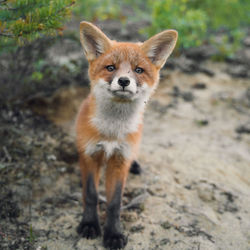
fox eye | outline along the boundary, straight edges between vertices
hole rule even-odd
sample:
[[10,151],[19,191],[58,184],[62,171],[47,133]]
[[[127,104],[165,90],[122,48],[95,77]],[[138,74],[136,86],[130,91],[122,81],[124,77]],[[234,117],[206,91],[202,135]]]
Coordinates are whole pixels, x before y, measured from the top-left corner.
[[110,72],[114,71],[115,70],[115,66],[113,65],[110,65],[106,66],[106,69]]
[[137,67],[135,70],[136,73],[140,74],[144,72],[144,69],[140,68],[142,67]]

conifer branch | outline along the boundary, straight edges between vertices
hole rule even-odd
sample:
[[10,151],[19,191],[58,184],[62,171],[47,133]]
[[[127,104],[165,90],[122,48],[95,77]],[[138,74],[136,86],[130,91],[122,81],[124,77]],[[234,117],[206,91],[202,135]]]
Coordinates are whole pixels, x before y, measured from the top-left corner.
[[0,43],[4,45],[0,49],[0,53],[2,48],[10,46],[14,46],[24,44],[28,41],[29,42],[38,38],[44,35],[52,35],[56,33],[62,26],[64,22],[70,13],[70,8],[75,2],[75,0],[10,0],[12,1],[5,0],[0,0]]

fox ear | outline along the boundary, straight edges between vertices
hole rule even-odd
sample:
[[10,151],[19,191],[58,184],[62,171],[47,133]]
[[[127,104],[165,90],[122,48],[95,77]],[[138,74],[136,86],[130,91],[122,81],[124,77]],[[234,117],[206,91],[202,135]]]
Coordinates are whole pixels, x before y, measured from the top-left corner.
[[169,57],[173,50],[176,44],[178,36],[178,32],[174,30],[166,30],[152,37],[143,43],[141,48],[144,52],[152,62],[154,64],[158,67],[161,68],[165,63],[168,57]]
[[84,21],[80,23],[80,40],[86,57],[89,61],[95,59],[99,56],[104,53],[110,48],[111,44],[111,42],[107,36],[98,28],[94,25],[88,22]]

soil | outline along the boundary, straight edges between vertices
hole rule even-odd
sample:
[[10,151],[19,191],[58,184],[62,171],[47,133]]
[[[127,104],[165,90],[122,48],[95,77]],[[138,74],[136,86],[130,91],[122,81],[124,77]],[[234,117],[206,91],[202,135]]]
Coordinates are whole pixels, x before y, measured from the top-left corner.
[[[221,249],[250,249],[250,79],[247,74],[233,77],[228,69],[233,67],[234,62],[216,63],[207,58],[202,60],[192,59],[190,55],[172,59],[163,70],[159,87],[148,105],[145,115],[144,132],[138,161],[143,168],[140,176],[130,174],[123,198],[122,222],[124,230],[129,239],[126,249],[130,250],[177,249],[200,249],[204,250]],[[73,84],[59,89],[50,95],[33,96],[25,101],[25,105],[2,105],[0,117],[1,124],[0,131],[0,176],[0,249],[75,249],[79,250],[102,249],[102,239],[88,240],[81,238],[76,232],[76,228],[81,219],[82,209],[80,172],[78,165],[78,158],[74,142],[74,120],[78,107],[88,92],[88,87]],[[101,177],[99,211],[102,227],[105,219],[104,179]],[[61,62],[61,57],[53,57],[55,61]]]

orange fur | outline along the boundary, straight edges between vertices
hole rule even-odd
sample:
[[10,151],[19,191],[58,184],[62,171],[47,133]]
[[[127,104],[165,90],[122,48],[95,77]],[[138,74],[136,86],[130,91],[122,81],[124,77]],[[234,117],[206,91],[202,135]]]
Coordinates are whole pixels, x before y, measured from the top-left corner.
[[106,172],[106,191],[107,203],[111,202],[111,200],[114,194],[117,183],[118,182],[122,184],[122,189],[123,191],[128,174],[131,162],[133,161],[129,160],[125,160],[119,155],[115,155],[109,159],[108,162]]
[[[91,185],[94,182],[95,189],[98,190],[99,178],[99,174],[101,166],[106,165],[106,183],[107,209],[108,217],[104,237],[104,242],[107,238],[109,240],[103,244],[112,245],[112,234],[116,237],[120,237],[118,241],[114,238],[118,248],[124,247],[126,242],[120,231],[119,220],[113,213],[119,212],[120,206],[119,204],[120,196],[123,191],[131,163],[136,159],[139,149],[143,126],[143,111],[145,103],[158,84],[159,76],[159,71],[172,51],[177,39],[177,32],[171,30],[162,32],[143,43],[118,42],[109,40],[96,26],[83,21],[80,25],[80,37],[84,52],[89,62],[90,93],[87,99],[83,102],[78,115],[76,123],[77,139],[77,146],[80,157],[80,165],[82,177],[83,191],[83,204],[86,210],[85,202],[87,189],[86,185],[89,185],[89,194],[93,196],[89,200],[89,209],[83,216],[79,231],[82,232],[89,237],[88,229],[95,235],[94,231],[99,232],[97,219],[93,220],[90,225],[87,217],[97,218],[95,212],[90,212],[95,201],[95,191]],[[122,78],[129,79],[130,90],[125,90],[119,82]],[[136,68],[143,69],[143,73],[137,73]],[[114,70],[107,70],[108,65],[112,65]],[[109,132],[110,126],[113,130],[113,125],[116,133]],[[135,124],[128,125],[129,119]],[[103,116],[103,112],[107,112],[107,116]],[[105,99],[102,103],[98,98]],[[107,104],[107,108],[101,106]],[[115,223],[115,227],[111,226]],[[114,117],[112,112],[115,112]]]
[[[153,63],[146,54],[152,44],[159,34],[151,39],[146,43],[135,43],[111,41],[96,27],[88,23],[82,22],[80,29],[87,29],[88,35],[100,40],[103,40],[104,46],[104,53],[101,53],[96,59],[93,55],[89,56],[88,51],[84,51],[89,61],[89,77],[91,81],[91,91],[99,78],[103,79],[108,82],[112,79],[114,72],[110,72],[106,70],[105,66],[110,65],[114,65],[117,69],[122,62],[126,61],[131,65],[131,69],[136,67],[140,67],[144,69],[145,73],[136,76],[138,82],[145,82],[150,86],[154,85],[158,80],[158,77],[160,66]],[[101,157],[100,154],[91,157],[85,155],[85,147],[89,140],[97,143],[100,141],[118,139],[101,134],[98,130],[90,121],[94,117],[96,110],[96,101],[92,92],[83,103],[78,114],[76,130],[77,130],[77,145],[80,156],[80,164],[83,175],[83,184],[86,179],[86,172],[91,172],[98,173],[100,166],[107,160],[102,153]],[[131,133],[126,136],[125,141],[131,146],[131,150],[133,153],[133,158],[127,159],[123,159],[121,165],[125,167],[120,167],[118,172],[115,171],[115,165],[118,165],[118,161],[113,159],[118,157],[115,154],[107,163],[107,178],[115,179],[116,178],[120,179],[122,174],[127,177],[128,166],[136,157],[138,152],[142,131],[142,121],[136,132]],[[107,184],[107,189],[113,189],[113,185]],[[160,37],[159,43],[165,39]],[[82,43],[86,43],[85,39],[82,38]],[[95,187],[98,187],[97,182]],[[123,183],[126,178],[124,177]],[[114,171],[117,174],[113,174]]]
[[[92,173],[95,177],[95,185],[98,190],[99,174],[100,168],[106,160],[103,152],[102,152],[91,157],[87,156],[84,152],[85,148],[83,146],[90,140],[97,142],[99,141],[116,139],[99,134],[99,132],[90,122],[91,117],[94,115],[95,109],[95,101],[94,97],[90,94],[86,100],[82,104],[77,120],[77,145],[80,157],[80,166],[82,174],[82,178],[83,188],[84,189],[84,184],[86,181],[88,174]],[[125,183],[128,173],[130,164],[137,156],[139,149],[140,140],[141,138],[143,125],[141,123],[137,131],[133,133],[128,134],[125,139],[131,146],[133,153],[133,158],[125,160],[121,155],[115,154],[112,158],[107,161],[106,180],[107,200],[109,201],[113,194],[116,181],[121,181],[124,187]],[[84,191],[83,192],[83,198],[84,196]]]
[[109,81],[112,76],[113,72],[108,72],[105,68],[106,65],[115,65],[117,69],[122,62],[127,61],[131,64],[131,68],[135,68],[136,66],[143,67],[145,70],[146,74],[139,75],[137,76],[141,82],[146,81],[149,85],[153,85],[159,71],[159,69],[150,61],[142,50],[141,45],[137,44],[122,42],[113,42],[111,48],[104,54],[100,56],[95,60],[90,62],[89,73],[90,78],[93,82],[101,77],[108,81]]

